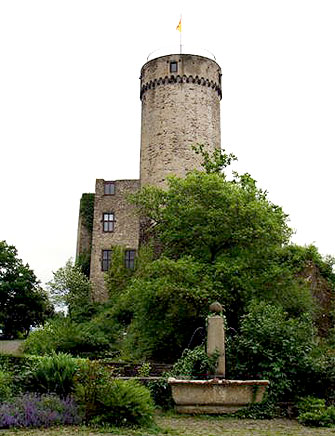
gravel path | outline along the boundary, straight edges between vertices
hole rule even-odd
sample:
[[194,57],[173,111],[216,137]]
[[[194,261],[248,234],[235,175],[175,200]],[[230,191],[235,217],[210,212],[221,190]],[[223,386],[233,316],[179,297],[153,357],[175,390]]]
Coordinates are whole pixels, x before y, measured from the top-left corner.
[[107,436],[197,436],[300,436],[335,436],[335,428],[310,428],[302,426],[295,421],[283,419],[267,420],[242,420],[227,418],[199,417],[183,416],[161,416],[156,417],[156,422],[160,429],[152,430],[141,429],[141,430],[118,429],[104,432],[100,430],[95,431],[91,429],[86,429],[82,427],[75,427],[44,429],[18,430],[13,431],[7,430],[0,430],[0,435],[13,436],[94,436],[103,434]]

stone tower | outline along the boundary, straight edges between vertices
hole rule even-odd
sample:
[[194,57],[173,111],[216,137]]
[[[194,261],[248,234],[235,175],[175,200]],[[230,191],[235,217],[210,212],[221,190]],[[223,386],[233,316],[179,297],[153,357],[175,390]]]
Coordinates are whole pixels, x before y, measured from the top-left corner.
[[134,206],[128,202],[128,195],[139,190],[140,186],[149,185],[164,186],[167,174],[173,174],[182,177],[194,169],[201,169],[201,157],[190,148],[194,144],[203,144],[209,151],[220,147],[220,111],[221,89],[221,69],[215,61],[201,56],[185,54],[177,54],[160,57],[149,61],[142,68],[141,73],[140,96],[142,105],[140,180],[97,180],[95,194],[84,194],[82,198],[79,219],[77,251],[77,259],[83,258],[90,259],[90,277],[92,284],[92,297],[94,301],[106,301],[108,297],[104,281],[105,275],[113,261],[113,246],[122,246],[125,251],[125,267],[134,268],[136,255],[143,230]]
[[149,61],[141,69],[141,90],[140,95],[142,103],[141,146],[140,179],[142,185],[162,185],[167,175],[171,173],[183,177],[192,169],[200,169],[201,158],[190,148],[192,144],[201,144],[211,149],[220,148],[220,116],[221,84],[221,68],[214,60],[197,55],[181,54],[160,57]]

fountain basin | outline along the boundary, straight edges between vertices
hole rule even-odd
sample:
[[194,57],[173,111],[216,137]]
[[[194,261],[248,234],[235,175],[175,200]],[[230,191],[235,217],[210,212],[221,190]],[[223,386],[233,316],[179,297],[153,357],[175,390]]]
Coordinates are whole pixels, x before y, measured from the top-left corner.
[[180,413],[200,413],[207,414],[232,413],[252,404],[259,403],[263,400],[269,381],[267,380],[228,380],[224,379],[198,380],[185,380],[169,378],[168,382],[172,389],[172,396],[176,406],[176,411]]

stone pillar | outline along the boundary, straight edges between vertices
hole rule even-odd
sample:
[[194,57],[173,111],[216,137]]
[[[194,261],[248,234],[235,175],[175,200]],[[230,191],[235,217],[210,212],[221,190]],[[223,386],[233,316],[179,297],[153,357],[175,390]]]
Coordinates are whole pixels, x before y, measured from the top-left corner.
[[221,312],[222,312],[222,306],[218,303],[214,303],[210,306],[210,310],[216,314],[208,317],[207,346],[207,352],[208,356],[212,356],[215,352],[219,352],[218,362],[216,371],[216,375],[223,377],[225,377],[225,338],[223,318],[222,315],[217,314]]

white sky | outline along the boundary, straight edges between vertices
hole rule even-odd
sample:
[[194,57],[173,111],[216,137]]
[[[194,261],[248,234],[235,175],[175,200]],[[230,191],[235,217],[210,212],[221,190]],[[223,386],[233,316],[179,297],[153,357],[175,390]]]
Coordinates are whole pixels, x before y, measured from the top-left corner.
[[168,1],[56,0],[0,0],[0,239],[16,246],[22,259],[28,263],[42,281],[51,280],[53,272],[65,264],[67,259],[75,254],[79,200],[83,192],[94,192],[95,178],[116,179],[139,178],[140,122],[139,75],[141,67],[150,52],[158,48],[171,47],[170,53],[178,51],[180,35],[176,29],[181,12],[183,16],[183,41],[186,46],[205,48],[214,53],[223,70],[223,97],[221,105],[222,147],[238,155],[239,161],[233,168],[240,172],[248,171],[258,182],[259,187],[269,190],[269,199],[281,206],[291,216],[291,226],[296,229],[295,242],[302,244],[315,243],[323,254],[335,254],[333,172],[335,152],[335,0],[260,0]]

